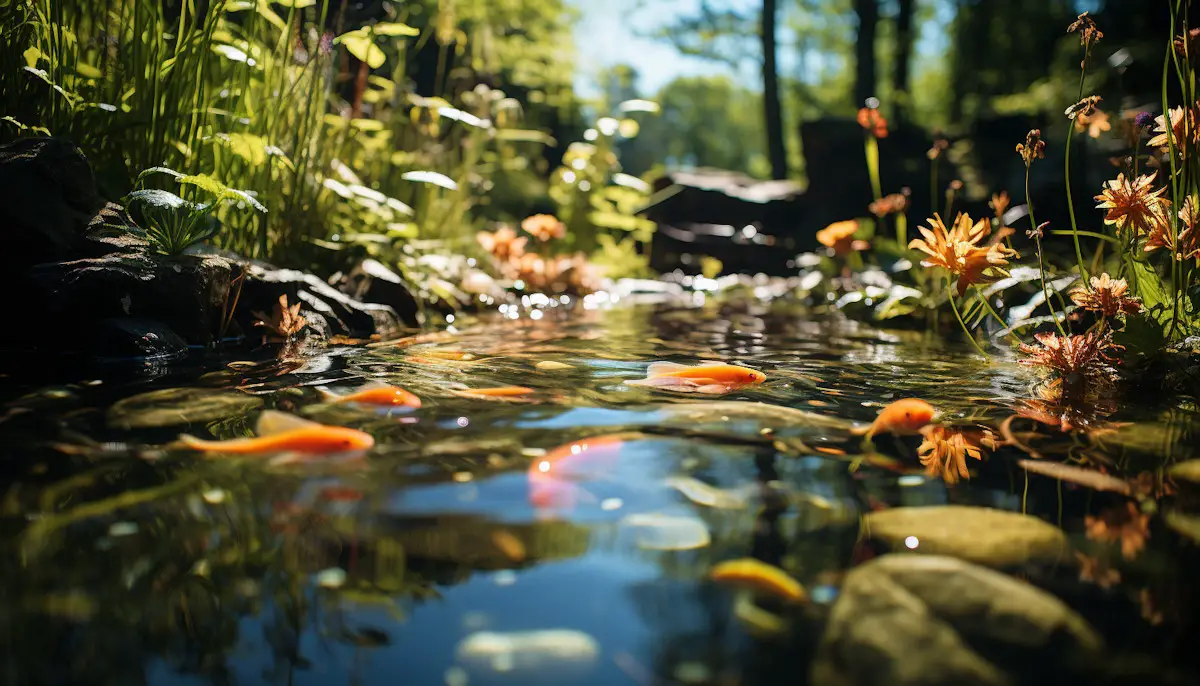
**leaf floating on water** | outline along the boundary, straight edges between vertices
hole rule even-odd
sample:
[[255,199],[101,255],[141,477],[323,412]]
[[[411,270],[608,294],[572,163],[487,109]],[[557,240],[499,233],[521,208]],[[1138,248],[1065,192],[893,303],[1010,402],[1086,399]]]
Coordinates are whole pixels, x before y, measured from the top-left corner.
[[651,550],[689,550],[707,547],[711,542],[711,537],[707,527],[703,521],[695,517],[663,514],[659,513],[640,513],[627,516],[622,520],[621,524],[635,529],[635,542],[640,548]]
[[539,371],[561,371],[575,368],[571,365],[554,361],[547,361],[539,361],[535,366]]
[[522,632],[502,632],[482,631],[471,634],[456,646],[456,656],[460,662],[487,665],[497,671],[531,670],[553,666],[559,667],[570,663],[589,664],[595,661],[601,652],[597,641],[586,633],[567,629],[548,629]]
[[114,404],[108,412],[108,424],[115,428],[126,430],[206,423],[245,414],[257,409],[264,404],[261,398],[245,394],[205,388],[174,388],[153,391],[126,398]]
[[1110,491],[1126,495],[1131,493],[1130,485],[1126,481],[1094,470],[1056,462],[1029,460],[1019,460],[1018,465],[1028,471],[1084,486],[1099,491]]
[[691,501],[697,504],[718,509],[746,509],[749,499],[744,495],[715,487],[689,476],[672,476],[665,480],[665,485],[678,491]]
[[807,594],[801,584],[784,570],[754,558],[742,558],[721,563],[715,566],[710,573],[710,577],[713,581],[746,588],[759,593],[776,597],[792,602],[802,602],[807,599]]

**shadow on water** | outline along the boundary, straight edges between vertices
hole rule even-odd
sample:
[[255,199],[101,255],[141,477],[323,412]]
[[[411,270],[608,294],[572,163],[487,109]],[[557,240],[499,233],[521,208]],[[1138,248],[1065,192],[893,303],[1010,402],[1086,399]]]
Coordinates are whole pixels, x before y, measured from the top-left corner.
[[[984,506],[1031,514],[1065,531],[1072,553],[1049,563],[995,564],[1060,598],[1101,634],[1112,658],[1086,675],[1124,683],[1186,682],[1196,671],[1195,529],[1181,486],[1164,477],[1166,466],[1195,458],[1200,419],[1186,404],[1160,408],[1132,402],[1102,431],[1070,436],[1013,416],[1032,380],[1009,359],[986,364],[919,334],[880,331],[846,321],[801,319],[776,307],[711,305],[705,308],[624,307],[535,320],[502,320],[391,345],[331,348],[283,360],[202,360],[147,375],[87,379],[59,369],[55,386],[26,385],[10,374],[0,414],[0,531],[0,651],[4,684],[385,684],[805,684],[849,569],[903,545],[859,533],[862,515],[924,505]],[[1006,429],[1015,442],[970,465],[973,478],[953,485],[921,470],[915,437],[876,437],[877,458],[857,461],[860,439],[849,431],[891,401],[910,395],[932,401],[948,424]],[[371,432],[377,444],[365,458],[281,466],[257,459],[206,459],[171,445],[180,432],[218,440],[249,435],[264,408]],[[765,371],[767,382],[716,398],[627,386],[652,361],[693,362],[726,359]],[[713,564],[750,556],[787,570],[805,586],[811,602],[796,608],[710,582]],[[1070,458],[1128,476],[1127,492],[1097,491],[1022,470],[1016,461],[1035,453],[1048,461]],[[423,400],[413,413],[330,403],[318,387],[346,393],[369,380],[404,386]],[[998,663],[1034,663],[1036,653],[997,648],[958,626],[971,648]],[[511,402],[463,397],[451,391],[517,385],[534,391]]]

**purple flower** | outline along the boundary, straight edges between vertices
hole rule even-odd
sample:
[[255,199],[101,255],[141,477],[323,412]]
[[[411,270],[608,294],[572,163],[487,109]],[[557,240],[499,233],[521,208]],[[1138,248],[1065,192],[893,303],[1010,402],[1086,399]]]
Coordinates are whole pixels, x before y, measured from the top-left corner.
[[1142,111],[1144,112],[1138,112],[1134,120],[1135,125],[1140,128],[1150,127],[1154,122],[1154,116],[1149,112]]

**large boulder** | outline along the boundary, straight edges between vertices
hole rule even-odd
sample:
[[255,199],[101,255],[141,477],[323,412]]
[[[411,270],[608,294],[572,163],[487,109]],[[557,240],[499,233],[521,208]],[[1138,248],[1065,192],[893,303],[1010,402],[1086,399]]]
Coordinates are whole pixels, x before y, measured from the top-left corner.
[[92,219],[105,204],[97,193],[91,168],[83,154],[74,144],[60,138],[25,138],[0,146],[0,239],[4,246],[0,253],[0,267],[10,274],[37,263],[79,257],[83,244],[83,236]]
[[1070,555],[1069,541],[1062,530],[1038,518],[1014,512],[982,507],[951,505],[938,506],[900,507],[869,513],[862,519],[863,538],[883,543],[891,550],[912,548],[921,553],[951,555],[974,563],[995,567],[1018,567],[1030,563],[1057,563]]
[[6,328],[4,335],[14,335],[23,340],[33,337],[59,348],[89,351],[92,346],[89,336],[93,324],[102,319],[131,317],[158,321],[193,345],[208,345],[219,331],[229,296],[233,265],[220,257],[186,255],[176,259],[143,254],[115,254],[108,256],[42,264],[29,270],[25,278],[27,313],[19,327]]
[[419,322],[419,304],[400,276],[379,261],[368,258],[346,275],[343,281],[343,288],[352,298],[364,302],[385,305],[391,307],[403,323],[410,326],[417,326]]
[[245,276],[242,284],[236,318],[243,331],[253,332],[254,312],[271,313],[282,294],[289,303],[302,303],[302,315],[326,335],[341,335],[355,337],[366,337],[376,334],[387,336],[398,330],[400,325],[396,311],[388,305],[361,302],[341,292],[315,275],[291,269],[273,269],[258,263],[252,263],[244,266]]
[[810,683],[826,686],[880,686],[984,684],[993,685],[1088,683],[1101,672],[1102,639],[1086,621],[1054,596],[1004,574],[951,557],[896,554],[880,557],[851,571],[833,607],[812,668]]

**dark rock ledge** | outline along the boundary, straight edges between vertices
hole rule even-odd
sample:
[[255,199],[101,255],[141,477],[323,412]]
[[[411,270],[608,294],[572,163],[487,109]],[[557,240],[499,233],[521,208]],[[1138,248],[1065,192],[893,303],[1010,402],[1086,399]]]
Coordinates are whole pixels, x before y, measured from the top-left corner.
[[[0,327],[0,347],[11,351],[75,353],[88,357],[168,359],[182,355],[191,346],[210,346],[223,336],[253,346],[261,340],[254,312],[271,313],[281,294],[291,303],[300,303],[311,335],[363,337],[392,335],[402,327],[418,325],[418,304],[403,280],[381,263],[370,264],[352,297],[315,275],[274,266],[209,249],[173,258],[153,253],[146,241],[112,228],[133,225],[122,208],[99,197],[89,163],[76,145],[59,138],[27,138],[0,146],[0,275],[10,307],[6,321]],[[227,309],[237,301],[232,317]]]

